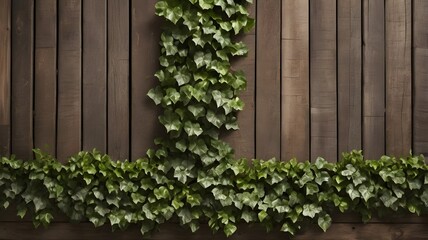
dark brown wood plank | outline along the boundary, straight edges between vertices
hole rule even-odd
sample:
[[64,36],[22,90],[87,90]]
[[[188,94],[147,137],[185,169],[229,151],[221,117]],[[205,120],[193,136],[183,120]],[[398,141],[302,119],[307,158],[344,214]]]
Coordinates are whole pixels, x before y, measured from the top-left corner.
[[33,46],[34,36],[33,26],[34,20],[34,2],[25,0],[14,0],[12,3],[12,70],[12,113],[11,117],[12,121],[12,137],[11,141],[12,152],[19,158],[26,160],[32,159],[33,137],[33,64],[34,50]]
[[413,61],[414,67],[413,71],[414,75],[414,91],[413,134],[413,148],[415,154],[423,154],[428,157],[428,76],[428,26],[428,1],[422,0],[415,0],[413,3],[414,22],[413,31]]
[[109,0],[108,3],[108,152],[113,159],[119,159],[123,160],[129,158],[129,0]]
[[11,0],[0,0],[0,155],[4,156],[8,156],[10,153],[10,143],[11,115],[10,111],[11,85],[11,15]]
[[83,150],[91,150],[95,148],[104,153],[106,152],[107,136],[107,98],[106,98],[107,84],[107,0],[85,0],[83,3],[83,75],[82,83],[83,97],[83,111],[82,134],[82,140]]
[[256,154],[256,158],[263,159],[268,159],[273,157],[280,158],[281,142],[281,95],[280,73],[281,43],[281,1],[275,0],[262,0],[257,2],[257,9],[256,62]]
[[57,156],[60,161],[64,161],[72,155],[77,153],[81,148],[81,0],[63,0],[58,2],[59,19],[58,46],[58,113]]
[[309,110],[309,2],[298,0],[285,0],[282,5],[282,92],[281,94],[282,98],[281,147],[281,160],[289,160],[296,157],[299,161],[304,161],[309,160],[310,148],[310,131],[309,127],[310,123]]
[[362,76],[361,72],[362,68],[361,52],[362,48],[362,20],[361,18],[362,8],[361,0],[343,0],[337,1],[338,27],[338,70],[338,157],[340,160],[342,152],[347,152],[356,149],[361,149],[362,139],[361,135],[362,125],[362,100],[361,96],[362,80]]
[[363,69],[363,145],[364,155],[369,159],[378,159],[381,155],[385,154],[385,67],[385,38],[384,23],[385,19],[384,8],[384,0],[364,0],[364,20]]
[[335,162],[337,158],[337,118],[336,79],[336,0],[310,0],[310,78],[311,116],[311,159],[314,160],[318,157],[322,157],[329,161]]
[[132,87],[131,92],[132,96],[131,117],[131,159],[133,160],[145,156],[147,150],[154,146],[153,140],[160,135],[164,131],[158,120],[160,110],[147,95],[149,90],[158,84],[154,76],[155,72],[159,69],[159,61],[160,47],[159,42],[161,30],[161,19],[155,15],[154,7],[157,1],[153,0],[146,1],[132,0],[132,62],[131,83]]
[[412,19],[411,0],[386,0],[385,10],[386,14],[386,103],[386,155],[403,156],[408,155],[411,149],[412,129],[412,98],[411,47],[411,25]]
[[44,1],[36,1],[35,10],[35,74],[34,110],[34,141],[35,147],[52,155],[56,155],[56,99],[57,77],[57,8],[57,4],[55,0],[48,0]]
[[[235,71],[243,71],[247,80],[247,88],[242,92],[239,95],[245,105],[244,110],[238,113],[238,120],[239,130],[233,131],[225,136],[224,139],[229,143],[235,151],[235,156],[238,158],[243,158],[251,159],[255,158],[255,134],[254,130],[255,126],[255,73],[256,61],[255,57],[256,51],[256,36],[254,30],[237,38],[236,41],[243,41],[248,47],[249,51],[247,56],[232,59],[232,69]],[[248,8],[251,17],[255,18],[256,14],[256,0]]]
[[[156,240],[165,240],[174,239],[178,240],[207,239],[224,240],[229,239],[244,240],[258,240],[295,239],[299,240],[328,239],[344,239],[348,240],[365,239],[377,239],[384,240],[407,239],[411,240],[420,239],[425,239],[428,235],[428,229],[426,224],[384,224],[380,223],[370,224],[355,223],[351,224],[334,223],[324,234],[317,226],[313,225],[307,226],[293,238],[277,229],[268,234],[260,225],[240,225],[237,232],[229,238],[227,238],[221,231],[214,235],[207,225],[203,224],[197,232],[191,234],[190,230],[182,228],[177,224],[165,224],[160,227],[160,231],[153,234],[145,239]],[[33,223],[17,223],[5,222],[0,224],[0,239],[3,240],[19,239],[24,240],[42,239],[47,240],[54,240],[101,239],[105,240],[114,239],[122,239],[133,240],[142,239],[138,226],[132,226],[126,231],[118,231],[113,232],[107,227],[95,228],[89,223],[74,224],[62,223],[53,223],[47,228],[34,229]]]

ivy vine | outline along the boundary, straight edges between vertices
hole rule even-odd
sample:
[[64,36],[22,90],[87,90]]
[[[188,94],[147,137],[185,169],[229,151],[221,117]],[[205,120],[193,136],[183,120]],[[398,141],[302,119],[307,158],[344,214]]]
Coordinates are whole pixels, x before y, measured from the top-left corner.
[[319,157],[315,163],[291,161],[259,160],[234,159],[232,147],[218,138],[220,131],[237,129],[236,115],[244,106],[237,94],[245,89],[246,81],[243,73],[231,71],[229,58],[245,55],[248,51],[244,44],[233,40],[236,35],[253,27],[255,21],[249,17],[246,6],[252,0],[160,0],[156,5],[156,14],[167,19],[161,38],[162,53],[160,59],[161,68],[156,74],[160,84],[148,93],[155,103],[164,109],[158,120],[165,126],[167,137],[156,139],[157,148],[148,150],[147,156],[133,162],[123,161],[114,161],[108,156],[95,151],[78,153],[63,165],[52,157],[36,149],[34,161],[20,161],[13,156],[0,158],[0,206],[7,208],[12,202],[16,203],[18,216],[23,217],[27,214],[33,216],[35,226],[48,225],[54,218],[53,212],[61,211],[73,221],[90,220],[96,227],[108,224],[114,229],[125,229],[132,224],[141,224],[141,234],[147,234],[165,221],[176,221],[196,232],[201,222],[206,222],[213,231],[222,230],[228,237],[237,230],[237,223],[242,222],[263,224],[268,231],[278,225],[283,232],[294,234],[308,221],[317,224],[326,232],[332,221],[330,213],[334,211],[353,211],[359,213],[364,221],[392,212],[421,213],[426,212],[428,205],[428,169],[423,156],[410,156],[405,158],[383,157],[379,160],[365,160],[360,150],[345,153],[339,163],[330,163]]

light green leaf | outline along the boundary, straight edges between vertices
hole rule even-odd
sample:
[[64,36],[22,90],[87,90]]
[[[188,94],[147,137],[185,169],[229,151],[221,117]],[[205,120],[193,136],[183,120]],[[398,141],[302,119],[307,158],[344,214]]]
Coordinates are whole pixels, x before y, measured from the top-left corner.
[[330,226],[331,226],[332,220],[330,215],[328,214],[321,214],[318,219],[318,224],[321,229],[322,229],[325,233]]

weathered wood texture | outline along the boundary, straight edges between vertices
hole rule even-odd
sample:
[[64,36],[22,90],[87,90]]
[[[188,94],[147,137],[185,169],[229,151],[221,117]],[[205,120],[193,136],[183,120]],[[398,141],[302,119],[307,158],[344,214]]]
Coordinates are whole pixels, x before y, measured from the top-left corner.
[[[383,240],[406,239],[410,240],[419,239],[425,239],[428,234],[427,223],[421,224],[389,224],[375,223],[371,224],[353,223],[333,223],[329,230],[324,234],[317,226],[307,226],[306,229],[292,238],[288,234],[282,233],[277,229],[272,233],[266,233],[261,226],[249,226],[243,225],[239,227],[237,232],[231,238],[226,238],[223,233],[212,234],[207,225],[202,225],[198,232],[192,233],[186,229],[182,228],[177,224],[166,224],[161,227],[160,231],[144,239],[157,240],[161,240],[174,239],[178,240],[199,239],[222,239],[253,240],[288,239],[306,240],[321,239],[344,239],[348,240],[379,239]],[[142,239],[138,226],[133,226],[125,232],[120,231],[110,232],[111,230],[105,227],[99,228],[94,228],[92,224],[87,223],[83,223],[76,225],[65,223],[52,223],[48,229],[39,228],[35,230],[32,223],[25,223],[17,224],[5,222],[0,224],[0,240],[18,239],[25,240],[33,240],[35,236],[45,240],[55,240],[60,239],[64,240],[79,239],[101,239],[105,240],[114,239]]]
[[364,10],[363,57],[363,148],[366,157],[372,159],[378,158],[385,153],[385,28],[385,15],[384,13],[385,9],[384,0],[363,0]]
[[153,14],[157,0],[149,0],[145,1],[137,0],[132,0],[131,5],[132,46],[131,65],[131,134],[131,159],[134,160],[145,155],[147,149],[154,147],[153,140],[164,130],[158,120],[158,116],[160,113],[160,108],[154,105],[151,99],[147,96],[147,92],[157,84],[157,80],[154,76],[155,72],[159,69],[159,64],[158,60],[160,53],[160,47],[159,42],[161,30],[159,27],[161,24],[161,19]]
[[386,38],[386,119],[386,153],[390,155],[402,156],[409,153],[411,149],[412,120],[411,115],[412,89],[411,60],[412,52],[411,48],[412,10],[410,0],[386,0],[385,10]]
[[82,5],[80,0],[66,0],[62,1],[58,1],[59,22],[58,33],[58,113],[57,156],[60,161],[64,161],[69,157],[77,152],[81,149],[81,54],[81,15]]
[[[285,161],[296,156],[299,160],[314,159],[320,155],[334,162],[342,152],[362,148],[368,158],[378,158],[381,154],[406,155],[412,148],[414,153],[428,153],[427,80],[427,6],[425,1],[395,0],[357,0],[283,1],[267,0],[254,3],[249,10],[257,20],[257,29],[236,38],[245,42],[251,51],[247,57],[233,59],[233,70],[244,70],[248,80],[248,88],[241,95],[246,105],[245,110],[239,114],[240,131],[222,135],[236,150],[236,157],[278,158]],[[63,160],[82,149],[89,150],[94,148],[110,153],[115,159],[136,158],[143,156],[148,148],[153,146],[153,139],[164,132],[157,119],[159,110],[146,95],[147,91],[157,84],[153,75],[158,68],[159,42],[162,20],[154,15],[155,0],[123,2],[115,1],[72,0],[22,1],[1,0],[0,29],[1,33],[0,71],[0,143],[1,153],[7,155],[11,150],[21,158],[31,159],[33,146],[53,154]]]
[[11,63],[11,0],[0,0],[0,155],[10,155],[10,143],[11,115],[10,111],[11,87],[11,75],[10,71]]
[[310,0],[310,85],[311,123],[311,160],[321,156],[329,161],[335,162],[337,158],[337,111],[336,60],[337,55],[336,34],[336,0]]
[[[240,95],[247,106],[239,115],[240,131],[222,135],[236,150],[236,157],[289,159],[295,157],[302,161],[320,156],[334,162],[342,152],[362,148],[368,158],[378,158],[381,154],[406,155],[411,148],[415,154],[428,154],[428,23],[428,2],[423,0],[260,0],[251,5],[250,12],[257,20],[256,29],[235,39],[245,41],[251,51],[247,57],[233,59],[233,70],[244,70],[248,81],[247,90]],[[82,149],[89,150],[95,148],[109,153],[116,159],[136,159],[143,156],[148,148],[153,146],[153,139],[165,132],[156,119],[160,111],[145,94],[157,83],[153,73],[158,69],[159,43],[162,20],[153,13],[156,0],[46,0],[42,1],[0,0],[0,155],[7,155],[11,152],[24,159],[32,159],[32,148],[39,147],[63,160]],[[354,215],[337,215],[330,231],[322,235],[316,227],[311,227],[294,239],[426,239],[428,235],[426,218],[376,219],[373,224],[363,225]],[[141,239],[138,227],[133,227],[127,232],[110,233],[107,228],[95,229],[90,224],[70,225],[61,217],[48,229],[34,230],[29,217],[19,222],[11,211],[0,214],[0,239]],[[193,235],[173,224],[168,224],[150,239],[224,239],[223,235],[212,236],[206,226]],[[288,236],[280,234],[265,234],[262,230],[244,227],[231,239],[275,239]]]
[[54,155],[56,154],[56,118],[57,62],[57,4],[55,0],[47,0],[45,1],[36,1],[35,10],[35,61],[34,106],[34,144],[36,148],[39,148],[48,153]]
[[[233,59],[232,62],[232,69],[237,71],[241,70],[244,71],[247,81],[247,86],[245,91],[239,94],[241,98],[245,104],[244,110],[238,114],[238,122],[240,129],[230,133],[225,136],[225,140],[231,144],[235,151],[235,155],[238,159],[244,157],[250,159],[255,158],[255,114],[255,84],[256,52],[256,37],[255,30],[252,31],[237,38],[236,41],[242,41],[247,45],[249,52],[247,56]],[[249,10],[252,17],[256,18],[256,0]]]
[[33,46],[34,38],[34,31],[33,27],[34,21],[34,2],[25,0],[13,0],[12,5],[12,65],[12,92],[11,96],[12,102],[12,106],[11,119],[13,123],[11,127],[12,133],[11,143],[12,151],[19,158],[27,160],[32,159],[33,137],[33,64],[34,50]]
[[129,69],[129,58],[130,54],[129,49],[129,0],[109,0],[108,3],[108,87],[108,152],[113,159],[129,159]]
[[362,8],[361,0],[343,0],[337,2],[337,16],[338,14],[337,31],[337,48],[338,54],[337,65],[338,77],[337,81],[338,95],[338,157],[340,160],[341,153],[357,149],[361,149],[362,139],[361,129],[362,109],[361,100],[362,76],[361,72],[362,68],[361,62],[362,44],[362,20],[361,18]]
[[82,144],[84,150],[91,150],[95,148],[101,152],[105,153],[107,149],[107,61],[107,0],[85,0],[83,3],[83,40],[82,47],[83,53],[82,60],[83,70],[82,82],[83,100]]
[[413,146],[414,152],[424,154],[428,157],[428,26],[428,1],[420,0],[415,0],[413,3],[413,25],[413,53],[414,93],[413,132]]
[[281,122],[281,160],[285,161],[294,158],[303,161],[310,159],[310,146],[309,89],[309,2],[298,0],[284,0],[282,6],[282,65],[281,69],[282,73],[281,106],[282,117]]
[[256,119],[255,123],[256,137],[256,157],[264,159],[275,157],[280,158],[281,150],[281,79],[280,65],[281,55],[281,1],[275,0],[261,0],[257,2],[257,22],[256,51]]

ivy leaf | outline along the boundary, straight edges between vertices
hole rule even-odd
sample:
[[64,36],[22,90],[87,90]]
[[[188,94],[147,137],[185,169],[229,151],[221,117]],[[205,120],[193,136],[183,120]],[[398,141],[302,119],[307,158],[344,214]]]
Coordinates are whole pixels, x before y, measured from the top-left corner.
[[420,196],[420,198],[427,208],[428,206],[428,189],[426,189],[422,192],[424,193]]
[[195,141],[191,141],[189,145],[189,150],[196,154],[200,156],[204,155],[208,150],[208,149],[205,143],[202,139],[198,139]]
[[140,229],[141,234],[144,236],[152,230],[153,230],[154,226],[154,223],[151,221],[143,221],[143,222]]
[[386,188],[383,192],[382,196],[380,198],[383,203],[384,203],[385,207],[391,207],[398,199],[391,194],[393,193],[389,190],[386,190]]
[[186,68],[183,68],[176,72],[176,75],[175,73],[174,77],[177,82],[179,86],[181,86],[191,81],[191,76],[189,72]]
[[306,217],[314,218],[316,214],[321,212],[322,208],[313,204],[307,204],[303,205],[303,213],[302,211],[303,216],[308,216]]
[[408,179],[407,182],[409,186],[409,189],[412,190],[417,189],[421,189],[422,185],[422,183],[420,179],[416,178],[417,179]]
[[266,211],[260,211],[258,214],[258,218],[260,222],[264,222],[263,221],[268,215]]
[[188,136],[198,136],[202,134],[204,132],[199,124],[200,123],[193,123],[189,121],[186,121],[184,125],[184,128]]
[[296,229],[290,224],[286,222],[286,223],[283,224],[280,230],[280,231],[284,232],[292,234],[290,235],[295,235],[296,233]]
[[203,106],[197,105],[190,105],[189,104],[188,109],[193,115],[196,119],[205,115],[205,108]]
[[331,226],[332,220],[330,215],[328,214],[321,214],[318,219],[318,224],[321,229],[322,229],[325,233],[330,226]]
[[225,0],[214,0],[214,5],[219,6],[220,6],[222,10],[225,10],[226,6],[226,4]]
[[210,63],[212,59],[212,54],[209,52],[205,54],[204,52],[199,51],[195,53],[194,57],[194,61],[197,67],[197,68],[201,68],[203,66],[208,66]]
[[362,197],[366,202],[371,198],[375,196],[373,193],[374,187],[372,186],[367,187],[366,185],[360,185],[358,189],[358,190],[360,193]]
[[199,24],[198,22],[198,18],[196,12],[197,11],[192,10],[188,10],[183,13],[183,24],[191,31],[197,29]]
[[181,223],[184,224],[190,223],[192,221],[193,217],[190,211],[188,210],[190,209],[184,208],[180,208],[182,209],[178,210],[177,215],[180,219]]
[[159,116],[159,118],[160,122],[164,125],[167,131],[167,132],[174,131],[178,131],[181,129],[182,125],[179,118],[179,115],[175,113],[170,111],[166,111],[163,115]]
[[352,200],[354,200],[356,198],[360,197],[360,194],[358,190],[354,188],[354,185],[350,184],[346,187],[346,191]]
[[317,185],[313,183],[309,183],[307,184],[306,185],[306,195],[309,195],[307,196],[312,195],[318,193],[319,191],[318,185]]
[[201,8],[205,10],[212,9],[214,6],[214,0],[199,0],[199,4]]
[[219,128],[224,124],[226,120],[226,116],[225,115],[221,113],[219,114],[215,114],[213,111],[209,110],[208,111],[206,117],[208,121],[218,128]]
[[220,107],[224,105],[224,104],[228,102],[228,100],[223,93],[218,90],[213,90],[212,93],[213,99],[215,100],[217,107]]
[[245,220],[248,223],[253,222],[257,220],[256,214],[253,212],[249,212],[251,211],[244,210],[241,215],[241,219]]
[[[219,43],[222,48],[224,48],[230,45],[231,45],[231,40],[229,36],[229,34],[223,34],[225,33],[219,30],[213,35],[213,38]],[[227,28],[230,26],[225,23],[224,27]],[[223,29],[222,23],[220,23],[220,25]],[[231,24],[230,27],[231,29]]]
[[237,228],[234,224],[230,223],[229,223],[225,225],[224,229],[224,233],[225,233],[227,237],[231,236],[232,234],[236,232]]
[[165,97],[170,101],[175,104],[180,100],[180,95],[177,91],[176,89],[172,88],[168,88],[167,90],[166,88],[166,93]]
[[244,106],[244,104],[242,100],[237,97],[233,99],[227,103],[228,105],[228,106],[237,111],[239,111],[243,110]]

